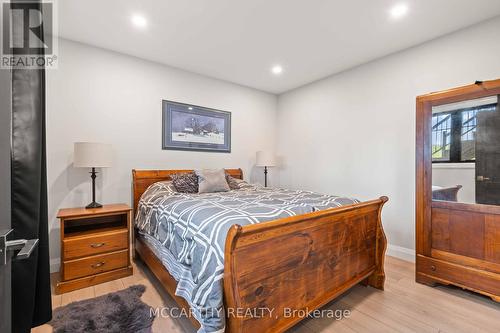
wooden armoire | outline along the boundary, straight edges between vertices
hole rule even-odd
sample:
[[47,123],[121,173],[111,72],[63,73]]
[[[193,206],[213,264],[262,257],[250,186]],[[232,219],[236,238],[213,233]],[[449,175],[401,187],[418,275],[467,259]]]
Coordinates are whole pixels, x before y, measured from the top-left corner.
[[[500,302],[500,206],[493,199],[500,200],[500,128],[491,130],[491,126],[500,123],[500,112],[498,98],[500,94],[500,80],[481,82],[441,92],[427,94],[417,98],[416,131],[416,281],[431,286],[438,284],[453,285],[489,296],[495,301]],[[470,193],[477,191],[474,200],[460,200],[460,196],[465,197],[467,186],[459,183],[447,184],[436,176],[444,168],[436,169],[436,163],[455,161],[455,168],[459,170],[466,159],[469,170]],[[445,200],[435,195],[442,187],[454,185],[459,189],[458,198]],[[480,124],[489,125],[490,129],[479,129]],[[483,197],[487,197],[491,201],[481,201]],[[489,137],[484,137],[485,133],[493,133]],[[467,131],[473,132],[470,136]]]

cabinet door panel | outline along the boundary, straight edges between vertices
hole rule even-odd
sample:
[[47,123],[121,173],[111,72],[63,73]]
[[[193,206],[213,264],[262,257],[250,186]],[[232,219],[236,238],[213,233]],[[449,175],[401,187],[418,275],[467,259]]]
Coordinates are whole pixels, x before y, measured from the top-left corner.
[[[432,228],[431,232],[432,238],[432,249],[444,251],[463,256],[479,259],[485,259],[485,215],[480,213],[449,209],[436,208],[432,208]],[[490,223],[493,229],[495,224]],[[494,248],[489,250],[494,252]]]
[[485,260],[496,263],[500,264],[500,215],[487,215],[485,221]]
[[448,209],[442,209],[436,208],[432,210],[432,233],[432,248],[440,250],[450,252],[450,242],[449,225],[449,221],[450,213]]
[[450,210],[449,224],[450,242],[450,252],[479,259],[484,259],[484,215],[476,213],[452,210]]

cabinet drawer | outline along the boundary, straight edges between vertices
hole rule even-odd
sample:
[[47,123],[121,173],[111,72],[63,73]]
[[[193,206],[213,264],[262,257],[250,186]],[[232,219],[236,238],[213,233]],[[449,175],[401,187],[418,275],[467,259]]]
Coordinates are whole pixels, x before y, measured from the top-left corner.
[[115,252],[84,258],[63,262],[63,279],[68,280],[91,275],[128,266],[128,250],[123,250],[121,251]]
[[500,295],[500,274],[476,269],[431,258],[420,255],[417,255],[417,274],[422,274],[438,280],[444,284],[454,284],[475,291],[479,291],[498,296]]
[[128,248],[128,230],[124,229],[111,232],[99,233],[82,237],[77,237],[67,238],[63,240],[64,256],[64,260],[74,259],[75,258],[89,256],[107,252],[115,251]]

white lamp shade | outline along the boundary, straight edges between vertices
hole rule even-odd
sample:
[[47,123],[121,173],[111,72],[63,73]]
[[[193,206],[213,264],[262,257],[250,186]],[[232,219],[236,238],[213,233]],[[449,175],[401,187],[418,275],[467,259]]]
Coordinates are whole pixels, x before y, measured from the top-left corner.
[[81,142],[76,142],[74,145],[74,167],[98,168],[111,167],[112,163],[112,149],[110,144],[99,143]]
[[269,167],[276,166],[277,163],[275,155],[273,153],[264,151],[258,151],[256,155],[256,166],[263,167]]

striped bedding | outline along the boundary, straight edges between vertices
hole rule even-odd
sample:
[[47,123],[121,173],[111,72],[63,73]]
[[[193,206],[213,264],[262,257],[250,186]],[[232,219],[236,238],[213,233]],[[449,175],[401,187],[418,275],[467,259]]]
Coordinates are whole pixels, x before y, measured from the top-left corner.
[[240,189],[217,193],[195,194],[178,193],[169,181],[154,183],[144,193],[139,202],[135,222],[136,227],[170,273],[178,282],[176,294],[186,299],[201,327],[198,333],[209,332],[224,332],[225,320],[223,305],[223,287],[222,283],[224,264],[224,248],[226,235],[230,227],[235,224],[244,225],[252,224],[360,202],[355,199],[317,194],[309,191],[266,188],[259,185],[242,185]]

